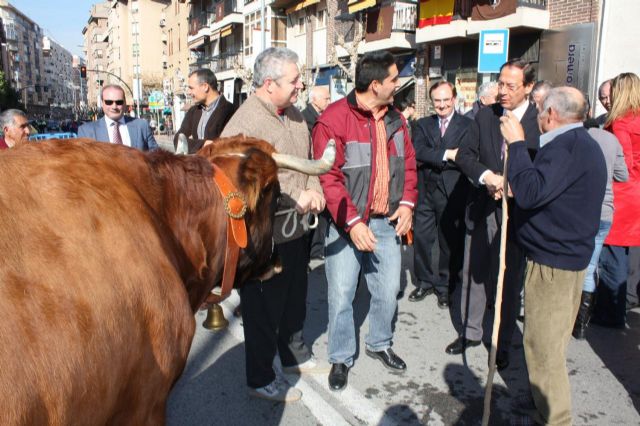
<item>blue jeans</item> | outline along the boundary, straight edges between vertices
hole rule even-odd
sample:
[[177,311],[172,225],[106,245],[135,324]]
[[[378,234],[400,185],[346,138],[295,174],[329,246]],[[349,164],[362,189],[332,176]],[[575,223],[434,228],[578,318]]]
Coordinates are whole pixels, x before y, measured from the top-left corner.
[[344,363],[351,368],[356,348],[355,330],[352,305],[355,295],[361,268],[371,295],[369,314],[369,332],[365,338],[366,348],[373,351],[385,350],[392,345],[392,322],[397,306],[396,298],[400,285],[401,263],[401,239],[396,236],[395,229],[387,218],[374,218],[369,221],[369,226],[377,241],[374,252],[362,252],[355,248],[348,235],[331,223],[325,241],[325,268],[328,285],[328,361],[333,364]]
[[583,286],[583,291],[591,293],[595,292],[597,275],[597,268],[604,241],[609,232],[611,225],[611,221],[600,221],[598,233],[595,238],[595,245],[590,262],[587,269]]
[[626,292],[628,273],[629,268],[628,261],[628,256],[629,248],[621,246],[605,245],[602,250],[599,262],[599,283],[596,291],[594,311],[593,310],[592,322],[599,325],[618,328],[624,328],[626,321]]

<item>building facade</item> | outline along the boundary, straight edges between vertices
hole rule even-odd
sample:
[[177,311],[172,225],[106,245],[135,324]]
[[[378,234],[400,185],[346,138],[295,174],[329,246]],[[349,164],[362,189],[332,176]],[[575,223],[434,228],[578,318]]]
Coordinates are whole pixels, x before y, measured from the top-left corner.
[[171,125],[173,129],[179,128],[184,117],[188,94],[187,82],[189,71],[190,51],[187,45],[189,14],[192,5],[184,0],[174,0],[166,5],[158,25],[160,29],[163,53],[167,58],[166,66],[163,71],[163,92],[166,107],[170,109],[173,117]]
[[107,25],[108,16],[110,9],[110,1],[95,4],[91,7],[90,14],[87,23],[82,31],[84,39],[84,51],[87,70],[86,83],[87,81],[87,105],[90,110],[96,111],[101,103],[99,96],[101,87],[105,79],[105,74],[101,71],[107,71],[108,30]]
[[43,32],[40,26],[5,0],[0,0],[0,17],[3,23],[6,38],[7,50],[7,67],[9,71],[8,79],[13,88],[19,93],[23,107],[33,116],[48,113],[48,97],[45,79],[42,46]]

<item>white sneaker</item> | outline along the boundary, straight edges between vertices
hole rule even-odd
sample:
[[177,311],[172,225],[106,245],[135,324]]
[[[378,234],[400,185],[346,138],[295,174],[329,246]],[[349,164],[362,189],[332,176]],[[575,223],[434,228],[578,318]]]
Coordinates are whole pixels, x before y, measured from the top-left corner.
[[302,396],[302,392],[298,389],[290,386],[287,382],[280,380],[276,378],[272,383],[260,388],[249,388],[249,394],[252,396],[268,400],[282,402],[292,402],[300,400]]
[[310,374],[319,374],[328,373],[331,367],[328,363],[320,361],[313,354],[310,359],[300,364],[292,366],[283,367],[283,372],[286,374],[301,374],[305,373]]

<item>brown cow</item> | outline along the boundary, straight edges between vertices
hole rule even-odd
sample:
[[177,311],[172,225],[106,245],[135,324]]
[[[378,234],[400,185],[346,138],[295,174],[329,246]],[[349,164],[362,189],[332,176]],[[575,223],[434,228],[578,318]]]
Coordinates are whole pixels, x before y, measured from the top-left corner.
[[229,138],[202,149],[198,156],[182,157],[163,152],[143,153],[123,146],[85,141],[49,141],[0,152],[0,367],[0,425],[34,425],[163,424],[168,393],[184,367],[195,328],[194,312],[221,279],[226,241],[226,217],[220,196],[214,184],[212,162],[221,167],[246,197],[249,243],[239,258],[237,283],[266,271],[272,251],[271,230],[275,200],[278,195],[277,166],[271,155],[275,149],[268,143],[253,139]]

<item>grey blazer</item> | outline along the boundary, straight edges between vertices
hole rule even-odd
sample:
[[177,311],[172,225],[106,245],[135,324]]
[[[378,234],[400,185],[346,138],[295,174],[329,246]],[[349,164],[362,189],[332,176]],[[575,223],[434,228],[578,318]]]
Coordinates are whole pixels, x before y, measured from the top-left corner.
[[[147,121],[143,119],[138,119],[125,116],[125,122],[131,141],[131,147],[144,151],[153,150],[158,148],[157,144]],[[109,135],[104,117],[99,120],[83,124],[78,130],[78,137],[84,137],[94,139],[100,142],[109,142]]]

